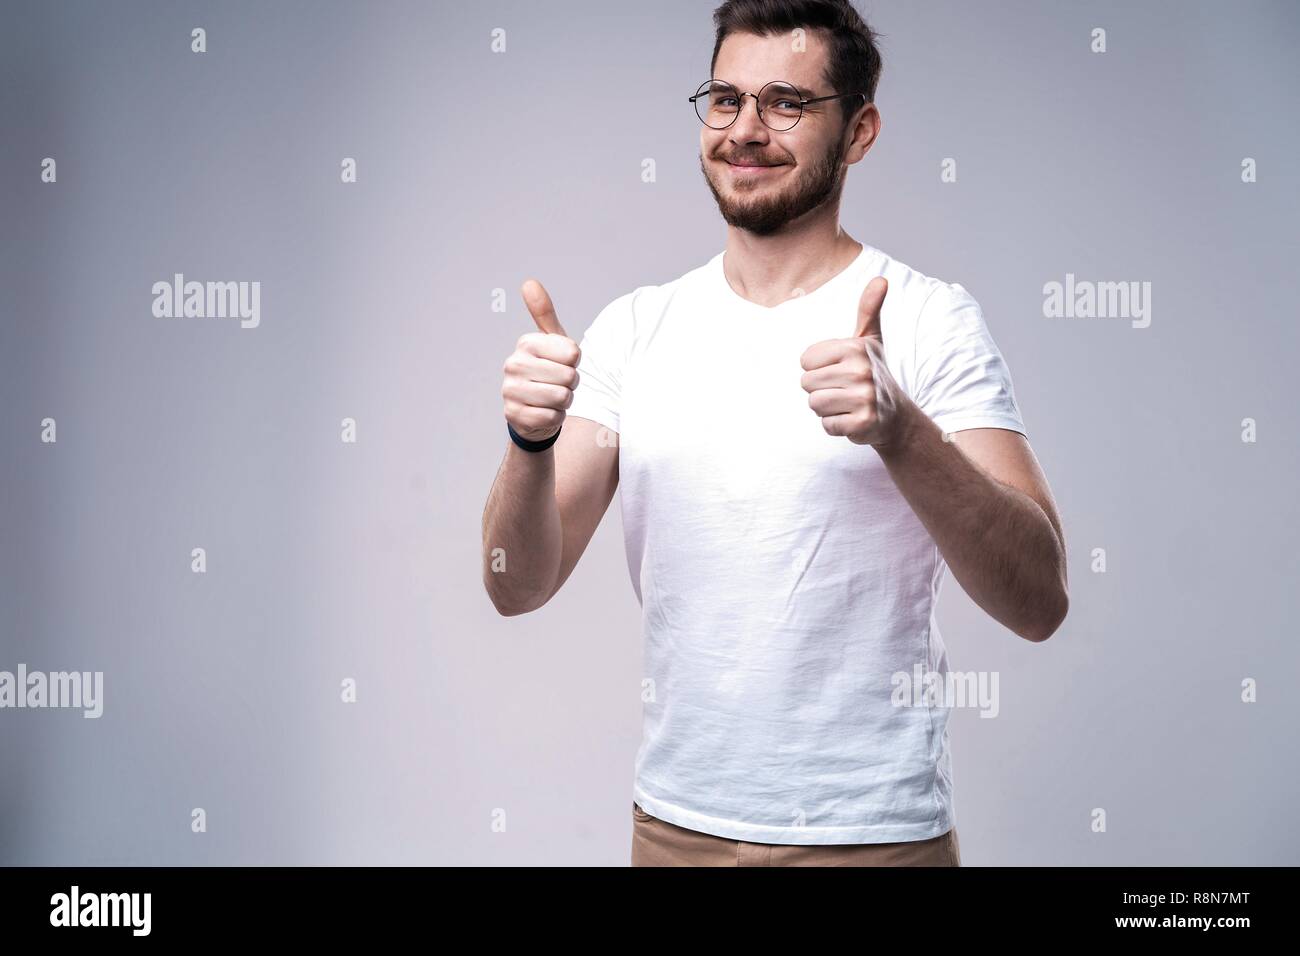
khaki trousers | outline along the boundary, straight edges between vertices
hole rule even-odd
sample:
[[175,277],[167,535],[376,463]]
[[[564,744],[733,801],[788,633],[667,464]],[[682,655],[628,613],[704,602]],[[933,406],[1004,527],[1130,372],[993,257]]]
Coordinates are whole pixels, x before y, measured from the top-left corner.
[[730,839],[685,828],[651,816],[634,801],[631,866],[960,866],[959,846],[955,827],[936,837],[918,841],[866,844],[805,845],[769,844]]

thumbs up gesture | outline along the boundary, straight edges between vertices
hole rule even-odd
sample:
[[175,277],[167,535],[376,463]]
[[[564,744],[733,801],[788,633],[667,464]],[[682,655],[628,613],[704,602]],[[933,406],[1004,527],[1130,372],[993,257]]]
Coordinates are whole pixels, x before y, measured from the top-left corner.
[[903,392],[886,366],[880,315],[888,287],[885,277],[875,277],[866,287],[860,300],[854,337],[828,340],[811,345],[800,358],[804,371],[800,384],[809,394],[809,405],[821,420],[827,434],[846,437],[856,444],[883,445],[894,437]]
[[559,322],[549,295],[537,279],[527,279],[521,287],[521,294],[538,330],[521,335],[512,354],[508,357],[503,366],[504,378],[502,389],[505,417],[517,433],[525,439],[539,441],[547,439],[559,431],[579,380],[577,368],[581,355],[580,347],[565,332]]

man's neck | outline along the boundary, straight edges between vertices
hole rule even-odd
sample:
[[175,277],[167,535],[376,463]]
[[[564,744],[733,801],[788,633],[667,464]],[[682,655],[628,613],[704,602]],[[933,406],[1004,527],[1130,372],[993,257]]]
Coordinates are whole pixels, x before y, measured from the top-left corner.
[[770,236],[757,236],[744,230],[729,226],[723,263],[724,273],[731,287],[744,298],[764,307],[773,307],[797,295],[810,293],[842,271],[856,259],[864,246],[840,228],[836,222],[828,226],[810,224],[809,228],[781,232]]

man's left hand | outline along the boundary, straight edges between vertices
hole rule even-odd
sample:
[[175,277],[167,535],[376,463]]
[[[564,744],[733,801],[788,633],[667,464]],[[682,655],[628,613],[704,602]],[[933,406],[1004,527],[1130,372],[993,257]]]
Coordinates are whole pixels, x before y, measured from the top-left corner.
[[800,358],[804,371],[800,384],[809,394],[809,405],[820,418],[827,434],[846,437],[855,444],[868,444],[879,447],[893,440],[899,428],[901,406],[908,400],[885,364],[880,312],[888,289],[885,277],[876,277],[866,286],[859,304],[857,326],[853,337],[827,340],[810,346]]

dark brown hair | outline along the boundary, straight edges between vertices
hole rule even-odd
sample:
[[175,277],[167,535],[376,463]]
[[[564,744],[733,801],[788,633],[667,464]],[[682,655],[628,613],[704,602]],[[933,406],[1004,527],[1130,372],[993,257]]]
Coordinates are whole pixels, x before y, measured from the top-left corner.
[[731,33],[746,33],[767,36],[789,33],[798,28],[822,31],[829,42],[828,61],[823,73],[832,93],[863,92],[867,98],[845,97],[839,101],[844,125],[864,102],[874,101],[883,63],[875,41],[882,36],[871,29],[848,0],[726,0],[713,13],[717,32],[710,68],[712,76],[723,41]]

